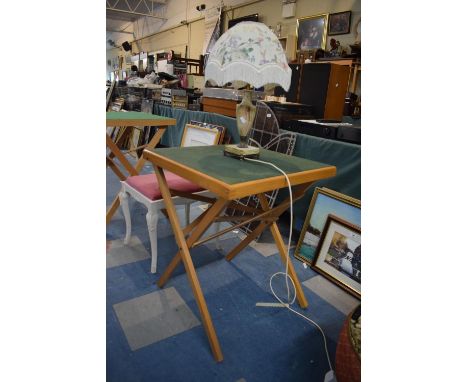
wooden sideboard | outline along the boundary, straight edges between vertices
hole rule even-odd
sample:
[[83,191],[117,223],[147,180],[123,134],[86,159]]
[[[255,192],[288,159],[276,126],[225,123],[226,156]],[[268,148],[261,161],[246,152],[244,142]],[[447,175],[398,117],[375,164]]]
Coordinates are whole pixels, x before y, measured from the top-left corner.
[[333,63],[320,63],[317,62],[305,64],[289,64],[292,72],[290,89],[286,93],[279,87],[275,89],[275,96],[280,96],[285,95],[288,102],[310,105],[311,109],[311,114],[316,118],[341,120],[345,103],[345,98],[347,90],[350,68],[345,65],[337,65]]
[[216,98],[206,97],[202,98],[203,111],[208,112],[216,113],[227,116],[236,118],[236,106],[239,101],[233,100]]
[[350,58],[334,58],[329,59],[325,58],[314,61],[312,53],[303,52],[302,54],[298,54],[298,59],[291,63],[303,64],[307,58],[311,58],[313,63],[329,63],[333,64],[346,66],[350,67],[350,72],[348,82],[348,92],[356,94],[357,86],[361,70],[361,64],[360,59]]
[[348,66],[350,67],[350,71],[348,83],[348,91],[352,93],[356,93],[358,76],[359,76],[361,69],[361,65],[360,61],[357,61],[353,59],[337,59],[333,60],[319,60],[315,62],[322,63],[329,63]]

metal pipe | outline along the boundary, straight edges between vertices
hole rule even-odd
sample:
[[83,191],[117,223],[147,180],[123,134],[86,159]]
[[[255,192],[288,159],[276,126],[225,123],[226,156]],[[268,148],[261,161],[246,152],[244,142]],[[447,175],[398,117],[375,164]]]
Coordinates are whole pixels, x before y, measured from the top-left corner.
[[[138,40],[142,40],[156,35],[162,33],[178,28],[183,26],[188,25],[193,23],[204,19],[204,17],[200,17],[190,20],[186,20],[186,23],[180,25],[176,25],[163,30],[152,33],[134,40],[135,43]],[[231,11],[247,6],[257,3],[265,1],[266,0],[256,0],[241,4],[236,6],[224,7],[226,9],[222,10],[222,13],[227,13],[225,12]]]
[[167,18],[162,18],[164,17],[150,15],[138,12],[134,12],[111,8],[106,7],[106,10],[109,10],[117,12],[129,14],[134,15],[138,15],[143,16],[150,17],[163,20],[167,20]]
[[134,41],[141,40],[157,35],[161,33],[164,33],[180,27],[187,26],[190,24],[204,19],[204,17],[201,17],[194,19],[183,24],[173,26],[164,30],[152,33],[140,38],[134,40]]
[[116,30],[106,29],[106,32],[119,33],[126,34],[130,34],[134,35],[134,33],[133,32],[129,32]]
[[247,6],[251,5],[256,3],[266,1],[264,0],[255,0],[245,3],[234,6],[224,7],[226,8],[225,11],[230,11]]

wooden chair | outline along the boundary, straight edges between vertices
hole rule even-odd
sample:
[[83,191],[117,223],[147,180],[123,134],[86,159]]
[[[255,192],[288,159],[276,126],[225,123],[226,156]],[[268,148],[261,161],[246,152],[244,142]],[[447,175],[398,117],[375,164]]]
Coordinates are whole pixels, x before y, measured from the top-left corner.
[[[148,210],[146,218],[150,238],[151,252],[151,272],[156,274],[157,266],[157,226],[160,210],[165,208],[158,182],[155,173],[150,174],[131,176],[121,182],[122,188],[119,197],[126,225],[126,232],[124,244],[128,245],[131,235],[131,218],[128,197],[131,196],[137,201],[143,204]],[[165,171],[165,176],[170,190],[180,194],[193,193],[198,196],[198,200],[190,199],[179,196],[173,196],[174,205],[185,205],[185,218],[187,226],[190,221],[190,210],[191,204],[199,200],[203,201],[210,202],[213,195],[208,191],[195,184],[168,171]],[[199,130],[196,138],[200,137],[199,133],[207,128],[198,127],[187,124],[184,130],[181,146],[195,146],[190,139],[190,129],[194,128]],[[217,135],[214,131],[212,137],[207,136],[206,143],[218,144],[223,134],[218,131]],[[219,222],[215,224],[215,229],[219,230]],[[217,248],[219,248],[219,243],[216,239]],[[196,142],[199,144],[199,138]]]

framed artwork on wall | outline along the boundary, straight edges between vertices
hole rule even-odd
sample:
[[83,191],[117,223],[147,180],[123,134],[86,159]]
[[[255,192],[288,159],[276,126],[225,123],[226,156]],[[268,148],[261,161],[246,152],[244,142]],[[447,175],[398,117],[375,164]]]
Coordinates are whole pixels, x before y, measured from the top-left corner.
[[297,40],[296,51],[303,51],[315,49],[325,49],[326,45],[328,18],[328,13],[319,15],[305,17],[297,19],[296,33]]
[[349,222],[354,225],[360,227],[361,223],[361,204],[359,200],[333,190],[325,188],[316,188],[314,192],[308,212],[297,245],[294,256],[301,261],[309,265],[311,265],[316,255],[316,251],[321,237],[323,233],[327,217],[331,214]]
[[347,12],[342,12],[330,14],[329,17],[328,31],[328,35],[337,35],[346,34],[350,33],[351,17],[351,11],[345,11]]
[[359,299],[361,295],[361,231],[359,227],[335,216],[329,214],[317,249],[317,253],[312,264],[312,268],[342,288]]

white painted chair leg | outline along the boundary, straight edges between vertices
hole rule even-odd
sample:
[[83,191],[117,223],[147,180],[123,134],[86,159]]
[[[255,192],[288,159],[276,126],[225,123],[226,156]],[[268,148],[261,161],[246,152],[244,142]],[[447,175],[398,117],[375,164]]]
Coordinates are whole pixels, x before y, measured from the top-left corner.
[[119,194],[120,203],[121,205],[125,221],[126,227],[126,233],[124,241],[124,245],[128,245],[130,240],[131,234],[131,219],[129,207],[128,194],[126,191],[122,190]]
[[147,212],[146,217],[150,239],[151,253],[151,273],[156,273],[157,267],[157,234],[158,212],[154,211],[150,208]]
[[[222,248],[220,242],[220,237],[218,236],[215,240],[215,246],[217,250],[221,250]],[[215,229],[215,232],[219,232],[220,230],[220,222],[216,222],[214,225]]]

